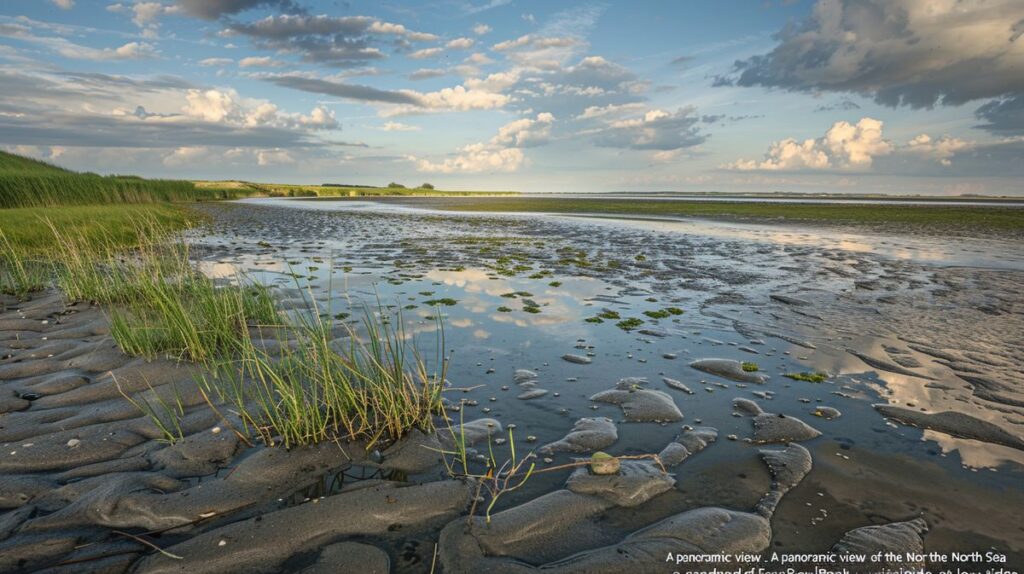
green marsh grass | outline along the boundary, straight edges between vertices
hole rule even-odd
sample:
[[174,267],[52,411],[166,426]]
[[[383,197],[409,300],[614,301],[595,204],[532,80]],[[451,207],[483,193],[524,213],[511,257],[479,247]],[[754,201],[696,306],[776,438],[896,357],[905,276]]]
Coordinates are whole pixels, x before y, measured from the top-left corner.
[[101,176],[93,174],[78,174],[69,172],[52,174],[0,174],[0,208],[37,207],[48,207],[74,205],[119,203],[129,204],[200,200],[204,198],[189,181],[155,180],[117,176]]
[[0,209],[0,226],[14,250],[34,259],[61,259],[63,255],[54,241],[53,228],[57,229],[83,243],[76,246],[81,249],[112,244],[120,248],[132,248],[147,240],[139,236],[139,231],[147,231],[146,227],[138,224],[143,221],[150,221],[164,229],[180,229],[188,226],[199,218],[183,206],[162,204],[144,204],[140,205],[90,205],[55,208],[32,208]]
[[644,321],[637,318],[630,317],[622,320],[616,323],[617,327],[625,331],[631,331],[643,325]]
[[56,267],[57,283],[68,299],[108,304],[112,335],[125,353],[150,358],[168,356],[199,362],[207,362],[233,352],[250,327],[278,323],[278,313],[266,287],[251,284],[240,276],[232,284],[221,284],[201,273],[191,262],[188,244],[175,232],[152,220],[135,221],[140,242],[133,251],[124,251],[115,240],[90,241],[77,232],[64,232],[51,225],[54,244],[64,256]]
[[103,175],[76,172],[40,161],[0,151],[0,209],[86,205],[109,205],[144,204],[231,199],[263,193],[263,189],[241,186],[197,187],[192,181],[148,179],[126,175]]
[[113,377],[118,391],[125,399],[151,420],[163,436],[164,441],[172,444],[184,438],[184,432],[181,425],[181,420],[185,415],[184,402],[176,384],[172,383],[173,400],[166,399],[155,389],[147,381],[148,393],[141,393],[133,396],[122,389],[116,377]]
[[[65,256],[56,268],[58,284],[68,298],[105,304],[113,337],[125,353],[151,358],[168,356],[204,364],[210,372],[198,381],[209,406],[223,416],[227,410],[242,420],[247,433],[269,445],[300,446],[341,438],[363,438],[370,444],[399,438],[413,428],[433,430],[433,416],[441,412],[441,390],[448,362],[442,358],[443,328],[439,323],[438,372],[432,373],[406,331],[400,310],[393,318],[378,301],[377,314],[366,310],[361,329],[327,321],[316,311],[316,301],[308,301],[305,309],[290,313],[281,312],[268,288],[240,276],[228,285],[206,276],[193,264],[185,237],[152,221],[140,221],[137,235],[143,238],[134,249],[126,251],[113,241],[84,242],[79,235],[51,227],[55,245]],[[128,399],[159,428],[167,440],[176,440],[184,412],[179,401]],[[339,327],[345,337],[337,337]]]
[[442,411],[441,393],[448,362],[442,357],[444,329],[439,326],[436,371],[430,372],[424,359],[410,339],[400,312],[392,319],[379,306],[379,314],[365,313],[361,332],[343,324],[349,340],[342,346],[332,335],[332,327],[316,314],[300,319],[278,331],[280,352],[276,356],[251,338],[243,338],[235,358],[220,363],[211,375],[202,379],[201,384],[210,405],[218,410],[227,408],[241,418],[248,433],[256,436],[268,445],[296,446],[316,443],[339,438],[361,438],[371,446],[379,441],[399,438],[415,427],[429,433],[434,429],[433,417]]
[[788,373],[783,375],[783,376],[793,380],[815,383],[822,383],[828,379],[828,374],[821,372],[811,372]]
[[[600,197],[571,198],[529,197],[522,196],[494,198],[480,197],[472,201],[454,200],[445,203],[444,208],[456,211],[491,212],[527,212],[688,217],[730,217],[763,220],[826,222],[857,224],[892,225],[930,229],[966,231],[990,230],[1019,233],[1024,231],[1024,209],[1014,207],[954,205],[949,202],[938,205],[892,205],[881,201],[877,204],[832,204],[764,202],[754,198],[749,202],[737,202],[694,200],[621,199]],[[567,257],[562,261],[584,266],[581,259]]]
[[114,308],[110,314],[111,334],[126,353],[149,358],[168,356],[199,362],[208,362],[234,353],[240,342],[244,341],[250,328],[278,323],[278,313],[266,288],[255,285],[216,285],[212,279],[197,277],[179,285],[151,283],[126,305]]
[[0,293],[16,296],[20,299],[24,299],[32,292],[43,290],[49,282],[50,269],[46,262],[35,260],[29,257],[21,250],[16,248],[12,245],[4,231],[0,227]]

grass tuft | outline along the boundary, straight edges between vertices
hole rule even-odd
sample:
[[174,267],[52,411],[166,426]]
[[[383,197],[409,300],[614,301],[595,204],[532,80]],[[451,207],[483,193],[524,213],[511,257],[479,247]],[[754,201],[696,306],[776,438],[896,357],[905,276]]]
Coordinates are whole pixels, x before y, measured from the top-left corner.
[[643,320],[636,318],[626,318],[616,323],[617,327],[625,331],[631,331],[643,325]]
[[821,372],[799,372],[797,373],[789,373],[782,375],[793,380],[815,383],[821,383],[828,379],[828,374]]
[[30,293],[44,289],[48,282],[50,273],[49,266],[44,262],[31,259],[21,250],[15,248],[9,240],[3,229],[0,229],[0,293],[16,296],[20,299],[26,299]]
[[438,351],[439,372],[429,373],[426,361],[409,341],[400,313],[392,319],[380,307],[379,316],[366,311],[361,335],[348,328],[349,341],[342,349],[332,337],[330,327],[315,316],[279,330],[281,354],[275,356],[251,338],[242,338],[236,358],[220,363],[212,375],[202,379],[201,384],[211,406],[218,410],[225,405],[240,416],[247,430],[268,445],[294,446],[312,444],[340,437],[366,439],[371,446],[381,439],[397,439],[415,427],[430,433],[433,429],[433,416],[441,411],[441,394],[447,363],[440,355],[443,348],[443,328]]

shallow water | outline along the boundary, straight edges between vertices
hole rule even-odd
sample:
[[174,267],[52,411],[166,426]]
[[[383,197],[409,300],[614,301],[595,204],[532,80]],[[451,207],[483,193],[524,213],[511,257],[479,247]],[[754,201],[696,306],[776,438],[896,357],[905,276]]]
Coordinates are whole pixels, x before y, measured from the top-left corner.
[[[930,550],[963,550],[993,546],[1024,563],[1024,534],[1017,515],[1024,506],[1024,451],[887,421],[870,406],[882,402],[928,411],[960,410],[1021,436],[1024,411],[1015,401],[1021,397],[1022,249],[1012,241],[883,236],[848,229],[769,226],[696,220],[676,221],[529,215],[457,214],[368,201],[247,200],[233,209],[211,206],[215,224],[200,239],[206,271],[227,277],[239,269],[297,299],[311,292],[326,316],[358,310],[377,300],[404,310],[410,329],[427,349],[437,326],[432,317],[441,312],[451,361],[448,398],[467,420],[488,416],[515,426],[519,448],[534,448],[563,437],[580,417],[605,416],[617,422],[619,439],[605,450],[614,454],[656,453],[679,432],[681,424],[714,426],[720,440],[691,461],[657,510],[622,512],[614,523],[625,534],[669,512],[706,504],[749,509],[752,489],[765,480],[754,446],[742,441],[752,433],[749,418],[734,416],[733,398],[755,399],[766,411],[798,417],[823,433],[805,444],[814,453],[815,469],[785,500],[774,519],[775,546],[825,551],[848,529],[924,515],[933,528],[926,539]],[[623,377],[647,377],[649,388],[668,392],[685,417],[682,423],[626,423],[619,407],[588,400]],[[742,384],[691,369],[690,361],[714,357],[756,362],[770,378],[765,385]],[[562,486],[567,471],[536,475],[524,489],[500,500],[506,508]],[[548,395],[521,401],[511,375],[517,368],[534,370]],[[622,330],[613,321],[585,322],[605,309],[639,319],[665,336]],[[996,399],[981,396],[959,375],[968,373],[998,378],[1010,387]],[[782,374],[818,370],[831,376],[822,384],[789,380]],[[850,350],[878,360],[914,365],[899,373],[868,365]],[[838,408],[843,416],[829,421],[811,415],[817,405]],[[653,320],[642,313],[672,307],[683,309],[681,316]],[[664,386],[662,375],[680,380],[696,392],[690,396]],[[590,354],[592,364],[573,364],[561,356]],[[426,300],[455,299],[453,306],[430,307]],[[798,304],[770,298],[773,293],[799,298]],[[569,462],[564,452],[540,466]],[[956,354],[955,361],[916,349]],[[769,390],[769,401],[753,394]]]
[[[1020,248],[1020,242],[1000,239],[959,237],[954,240],[901,234],[870,232],[844,226],[819,227],[773,222],[769,225],[689,217],[685,218],[633,216],[626,217],[523,213],[503,213],[508,218],[533,218],[539,216],[556,220],[576,220],[585,218],[598,225],[725,239],[748,240],[756,242],[797,246],[808,246],[882,255],[887,257],[938,266],[956,266],[1024,270],[1024,253]],[[295,200],[275,198],[241,200],[237,203],[315,210],[405,214],[453,214],[439,207],[432,207],[427,203],[411,205],[389,201],[353,200]],[[492,214],[458,212],[459,217],[488,217]]]
[[1020,199],[989,199],[937,198],[870,198],[812,197],[776,197],[768,196],[758,197],[744,196],[668,194],[620,193],[600,194],[544,194],[539,197],[578,198],[595,197],[613,199],[717,202],[742,203],[792,203],[850,205],[946,205],[1024,207]]

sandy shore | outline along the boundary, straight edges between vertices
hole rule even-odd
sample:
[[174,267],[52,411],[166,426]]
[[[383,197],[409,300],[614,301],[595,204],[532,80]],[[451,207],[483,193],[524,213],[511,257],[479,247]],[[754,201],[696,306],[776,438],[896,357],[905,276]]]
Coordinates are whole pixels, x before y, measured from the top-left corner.
[[[616,455],[660,454],[664,469],[648,458],[629,462],[612,478],[571,469],[538,475],[497,503],[492,521],[467,517],[477,487],[449,477],[435,450],[448,438],[415,434],[395,445],[332,444],[289,450],[252,446],[207,407],[195,383],[197,367],[167,359],[148,361],[123,354],[109,335],[105,310],[46,291],[25,302],[5,298],[0,323],[0,571],[49,572],[476,572],[481,571],[666,572],[665,553],[836,552],[993,549],[1024,565],[1024,533],[1019,526],[1024,472],[1023,271],[948,266],[827,244],[792,243],[563,219],[337,211],[256,205],[206,205],[211,223],[194,235],[202,270],[228,278],[238,268],[271,285],[286,307],[314,291],[325,315],[347,322],[368,299],[402,308],[416,336],[433,334],[435,314],[445,315],[447,344],[453,351],[449,413],[464,420],[479,455],[498,447],[512,424],[520,452],[536,450],[538,468],[555,467],[600,449]],[[180,400],[186,438],[172,445],[122,394]],[[787,378],[798,373],[824,373],[821,383]]]

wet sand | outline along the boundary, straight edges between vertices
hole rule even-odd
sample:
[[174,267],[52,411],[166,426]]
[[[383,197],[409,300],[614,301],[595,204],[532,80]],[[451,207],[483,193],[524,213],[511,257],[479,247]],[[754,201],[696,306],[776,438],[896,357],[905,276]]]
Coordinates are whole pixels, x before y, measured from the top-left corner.
[[[102,310],[44,294],[24,304],[9,300],[0,321],[0,571],[333,571],[357,565],[400,572],[429,572],[434,561],[446,571],[521,571],[562,560],[554,571],[672,571],[643,557],[667,549],[825,552],[861,526],[900,523],[885,539],[943,552],[992,548],[1024,566],[1024,531],[1017,516],[1024,507],[1024,381],[1023,266],[1017,239],[906,236],[832,227],[751,229],[735,224],[623,221],[529,215],[453,214],[371,202],[257,201],[199,206],[212,218],[193,235],[203,271],[230,279],[237,269],[273,286],[280,300],[299,308],[311,290],[325,314],[349,322],[375,300],[403,309],[410,330],[427,343],[442,312],[447,346],[453,352],[447,396],[454,417],[494,420],[493,430],[513,424],[521,451],[563,442],[538,456],[539,468],[560,465],[598,449],[617,455],[687,453],[669,477],[638,462],[614,486],[565,471],[537,474],[523,488],[500,498],[492,525],[465,526],[472,486],[449,480],[442,465],[401,444],[375,458],[357,444],[285,451],[247,446],[224,429],[196,394],[192,368],[169,360],[149,363],[121,355],[109,336]],[[168,447],[153,424],[124,400],[117,386],[130,393],[178,393],[185,399],[189,440]],[[181,561],[115,531],[146,537]],[[803,372],[826,374],[822,383],[786,378]],[[714,440],[695,440],[702,428],[715,429]],[[616,325],[630,317],[642,321],[629,331]],[[757,363],[756,375],[737,367],[739,362]],[[719,534],[695,540],[690,529]]]

